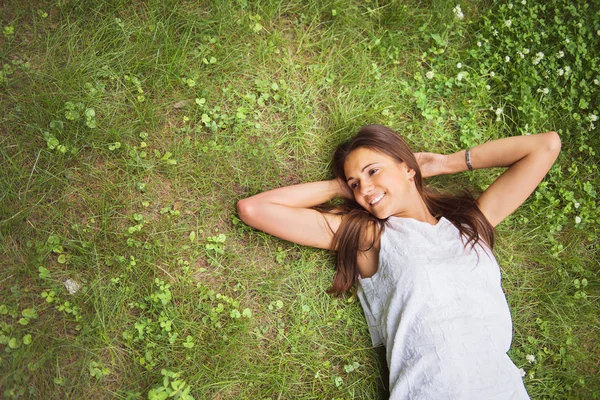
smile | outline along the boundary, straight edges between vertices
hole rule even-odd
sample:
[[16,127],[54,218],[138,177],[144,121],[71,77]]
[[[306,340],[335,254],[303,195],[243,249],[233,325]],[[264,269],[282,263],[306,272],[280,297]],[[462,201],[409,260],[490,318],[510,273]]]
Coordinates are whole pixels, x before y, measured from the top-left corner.
[[383,194],[379,195],[373,199],[369,202],[369,205],[373,206],[380,202],[385,195],[385,193],[381,193]]

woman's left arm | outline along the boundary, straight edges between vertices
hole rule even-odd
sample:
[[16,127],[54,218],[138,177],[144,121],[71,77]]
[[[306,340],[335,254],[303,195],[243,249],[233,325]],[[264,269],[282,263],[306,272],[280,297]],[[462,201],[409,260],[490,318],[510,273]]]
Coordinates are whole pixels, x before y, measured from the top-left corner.
[[[552,166],[560,151],[561,143],[559,135],[555,132],[547,132],[541,134],[504,138],[488,142],[470,149],[470,161],[473,169],[477,169],[497,167],[508,167],[482,194],[477,201],[480,209],[492,225],[496,226],[522,204],[536,188]],[[456,153],[445,156],[441,159],[437,159],[438,167],[433,171],[427,172],[427,158],[429,153],[416,154],[419,164],[425,166],[423,176],[454,173],[468,170],[464,150]]]

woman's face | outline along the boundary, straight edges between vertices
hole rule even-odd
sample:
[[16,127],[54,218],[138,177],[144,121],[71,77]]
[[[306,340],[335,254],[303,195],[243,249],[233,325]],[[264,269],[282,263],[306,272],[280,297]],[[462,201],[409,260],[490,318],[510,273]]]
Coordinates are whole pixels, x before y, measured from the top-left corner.
[[345,160],[344,169],[347,182],[354,195],[355,200],[364,208],[379,219],[384,219],[392,215],[409,217],[411,209],[421,198],[414,182],[415,171],[409,168],[405,162],[400,162],[380,152],[366,148],[359,148],[352,151]]

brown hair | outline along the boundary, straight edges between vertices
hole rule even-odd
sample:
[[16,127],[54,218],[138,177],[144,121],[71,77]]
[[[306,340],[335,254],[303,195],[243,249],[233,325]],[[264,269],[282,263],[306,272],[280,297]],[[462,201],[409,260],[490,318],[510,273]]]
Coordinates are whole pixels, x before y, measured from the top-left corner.
[[[355,137],[339,146],[335,152],[333,162],[333,170],[335,177],[346,181],[344,170],[345,160],[352,151],[358,148],[367,148],[384,154],[400,162],[405,162],[409,168],[415,171],[414,181],[417,189],[431,214],[437,218],[445,217],[458,229],[463,239],[465,247],[470,244],[473,248],[481,239],[492,249],[494,242],[494,228],[479,209],[473,196],[467,192],[456,195],[438,193],[424,186],[420,169],[416,159],[406,142],[395,132],[389,128],[379,125],[369,125],[361,128]],[[342,221],[333,238],[333,248],[337,253],[337,264],[331,292],[339,295],[351,289],[358,282],[358,273],[357,258],[360,252],[368,251],[379,239],[385,228],[386,221],[378,219],[363,208],[353,199],[346,199],[343,205],[337,207],[335,212],[342,215]]]

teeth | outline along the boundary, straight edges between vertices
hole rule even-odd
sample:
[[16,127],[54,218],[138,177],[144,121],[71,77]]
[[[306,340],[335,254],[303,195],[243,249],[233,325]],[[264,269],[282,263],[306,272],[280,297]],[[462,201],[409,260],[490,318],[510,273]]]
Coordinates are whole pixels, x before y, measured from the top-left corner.
[[384,196],[384,194],[382,194],[380,195],[374,199],[368,204],[373,205],[379,202]]

